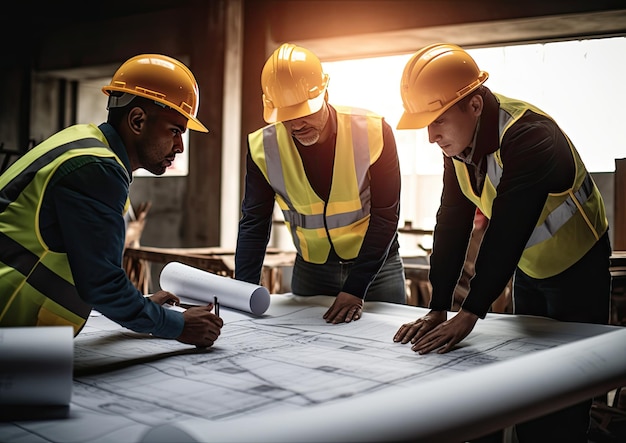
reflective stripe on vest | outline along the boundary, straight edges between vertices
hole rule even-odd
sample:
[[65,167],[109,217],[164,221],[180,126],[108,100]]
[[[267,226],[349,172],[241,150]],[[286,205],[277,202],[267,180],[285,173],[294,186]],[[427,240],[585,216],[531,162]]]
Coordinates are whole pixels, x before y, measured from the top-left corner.
[[[579,208],[574,199],[583,205],[591,196],[594,189],[594,182],[588,172],[580,188],[559,205],[556,209],[553,209],[543,222],[534,229],[525,247],[528,248],[548,239],[554,235],[560,228],[578,212]],[[503,170],[498,165],[493,155],[489,155],[487,161],[487,174],[493,186],[497,188],[502,175]]]
[[[7,303],[0,311],[0,325],[10,309],[15,297],[36,297],[30,306],[41,305],[43,296],[68,311],[68,318],[60,317],[73,325],[76,334],[91,312],[91,307],[81,299],[71,279],[71,274],[62,276],[68,272],[67,258],[62,254],[49,252],[39,239],[41,234],[34,232],[30,238],[25,231],[17,231],[13,230],[12,234],[20,236],[15,238],[9,235],[9,231],[0,233],[0,265],[4,265],[4,277],[13,291],[12,295],[3,294],[2,299]],[[6,214],[11,205],[23,196],[31,185],[35,186],[39,199],[44,194],[49,179],[63,162],[62,156],[73,155],[72,150],[86,150],[75,155],[91,155],[114,158],[126,170],[121,161],[115,154],[102,140],[95,137],[88,137],[74,140],[55,146],[56,139],[62,140],[75,135],[84,135],[87,131],[99,136],[100,132],[94,125],[76,125],[56,134],[41,145],[28,152],[2,175],[0,182],[0,218],[7,227],[13,222],[12,218],[7,219]],[[28,218],[26,229],[37,228],[33,219]],[[50,170],[40,177],[37,173],[50,166]],[[74,316],[80,317],[84,322],[77,322]],[[13,213],[12,217],[20,217],[19,213]],[[30,317],[28,321],[36,322],[35,318]],[[23,244],[17,240],[21,236]]]
[[348,259],[356,257],[367,229],[371,205],[371,196],[369,182],[369,167],[382,153],[382,117],[354,108],[336,107],[338,125],[333,177],[328,202],[322,201],[313,190],[307,179],[301,159],[293,141],[282,123],[269,125],[250,135],[250,148],[252,157],[273,189],[296,248],[305,260],[315,263],[324,263],[330,250],[329,238],[340,257]]
[[25,278],[28,284],[51,300],[84,319],[87,319],[91,311],[91,307],[82,301],[77,292],[75,286],[58,275],[53,272],[40,262],[37,256],[9,237],[0,232],[0,258],[2,262],[20,272]]
[[[369,184],[369,179],[366,173],[370,166],[369,157],[365,158],[355,159],[355,166],[357,170],[357,176],[365,176],[366,180],[363,187],[363,191],[360,195],[361,203],[361,207],[354,211],[324,216],[324,214],[315,214],[311,215],[299,213],[295,208],[288,195],[283,177],[282,166],[279,156],[273,155],[266,155],[266,159],[269,177],[272,177],[272,186],[279,191],[289,209],[282,211],[286,221],[293,225],[308,229],[315,229],[327,227],[329,229],[343,227],[357,219],[363,218],[369,214],[370,210],[370,198],[371,194]],[[275,126],[267,127],[263,135],[264,142],[267,154],[272,153],[278,153],[278,143]],[[355,143],[367,143],[367,140],[355,140]],[[360,153],[368,151],[361,150]],[[362,168],[365,163],[366,167]]]
[[70,150],[88,147],[104,147],[108,149],[101,141],[95,138],[86,138],[84,139],[72,141],[50,150],[29,164],[21,171],[0,190],[0,213],[4,211],[10,203],[14,201],[31,181],[42,167],[49,164],[58,157]]
[[[574,179],[570,188],[566,191],[556,194],[549,194],[540,217],[526,245],[518,266],[533,278],[545,278],[558,274],[569,267],[585,254],[608,228],[608,221],[601,195],[591,176],[587,171],[571,141],[567,139],[576,170]],[[468,168],[461,160],[453,159],[459,185],[466,196],[490,219],[492,214],[492,207],[503,172],[503,167],[499,149],[485,157],[487,174],[481,194],[477,196],[471,187]],[[499,138],[501,142],[507,130],[528,111],[551,118],[546,114],[532,105],[495,94],[500,103],[499,128]]]

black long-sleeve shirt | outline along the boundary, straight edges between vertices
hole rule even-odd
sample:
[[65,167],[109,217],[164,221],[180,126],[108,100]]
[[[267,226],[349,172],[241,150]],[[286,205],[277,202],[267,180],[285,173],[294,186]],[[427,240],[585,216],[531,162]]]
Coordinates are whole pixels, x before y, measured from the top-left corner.
[[[492,214],[475,263],[475,274],[470,283],[470,289],[462,308],[483,318],[491,304],[500,294],[511,277],[540,215],[548,194],[561,192],[571,187],[575,173],[574,161],[565,135],[554,121],[544,116],[528,111],[508,129],[500,144],[498,120],[500,104],[495,96],[485,87],[484,106],[471,163],[468,168],[474,189],[480,191],[485,171],[475,165],[485,165],[481,159],[500,148],[503,172],[492,208]],[[444,157],[444,183],[441,204],[437,214],[430,274],[433,292],[430,308],[437,310],[450,310],[454,289],[461,274],[472,227],[475,210],[475,205],[463,195],[458,183],[452,158]]]
[[[383,140],[384,144],[381,155],[377,161],[370,166],[371,216],[368,229],[358,256],[343,287],[344,292],[363,298],[369,286],[382,266],[389,252],[398,250],[397,230],[400,202],[400,171],[394,134],[389,124],[383,120]],[[274,191],[252,159],[249,150],[246,161],[245,195],[242,205],[242,215],[239,225],[239,232],[235,257],[235,279],[259,284],[263,260],[270,234],[275,195]],[[321,199],[327,201],[330,190],[334,160],[337,125],[336,111],[329,105],[330,112],[329,123],[333,125],[332,136],[324,142],[307,147],[295,142],[303,162],[307,177],[315,191]]]

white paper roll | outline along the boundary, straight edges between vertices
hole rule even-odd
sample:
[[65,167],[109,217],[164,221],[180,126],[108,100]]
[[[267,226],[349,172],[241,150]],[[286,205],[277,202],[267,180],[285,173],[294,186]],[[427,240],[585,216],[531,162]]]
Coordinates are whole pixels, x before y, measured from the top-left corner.
[[265,287],[241,281],[211,273],[179,262],[169,262],[162,270],[160,276],[160,285],[161,289],[171,292],[179,297],[182,302],[193,304],[214,302],[214,297],[218,297],[219,304],[227,307],[249,312],[255,315],[259,316],[266,312],[270,304],[270,293]]
[[0,405],[15,405],[58,406],[69,405],[71,400],[73,383],[73,329],[69,326],[40,326],[38,327],[14,327],[0,328]]

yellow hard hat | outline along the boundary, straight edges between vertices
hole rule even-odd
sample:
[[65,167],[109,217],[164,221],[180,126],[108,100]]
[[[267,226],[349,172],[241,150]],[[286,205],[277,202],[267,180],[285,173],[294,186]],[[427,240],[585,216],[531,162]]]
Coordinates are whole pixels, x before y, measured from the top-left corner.
[[452,44],[439,43],[424,47],[413,55],[407,63],[404,69],[401,81],[401,95],[404,108],[404,112],[397,125],[397,129],[417,129],[426,127],[461,99],[475,90],[487,80],[488,73],[480,70],[471,56],[459,46]]
[[109,85],[104,86],[102,90],[109,97],[109,107],[116,107],[123,106],[130,102],[119,97],[111,95],[115,92],[119,92],[147,98],[176,110],[188,119],[188,128],[195,131],[208,132],[207,128],[196,118],[199,105],[199,90],[198,85],[191,71],[181,62],[168,56],[157,54],[142,54],[131,58],[122,64],[114,74]]
[[264,118],[267,123],[271,123],[299,118],[312,114],[320,110],[324,101],[329,79],[328,75],[323,72],[320,60],[310,51],[302,47],[287,43],[280,46],[265,63],[261,77],[261,83],[263,94]]

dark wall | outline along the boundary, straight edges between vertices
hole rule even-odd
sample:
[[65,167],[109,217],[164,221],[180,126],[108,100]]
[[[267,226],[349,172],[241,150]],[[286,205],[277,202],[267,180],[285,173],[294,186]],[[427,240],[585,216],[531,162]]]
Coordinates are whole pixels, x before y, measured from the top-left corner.
[[[219,246],[219,223],[222,149],[239,149],[243,165],[246,146],[245,135],[262,125],[259,77],[264,61],[274,48],[283,42],[310,42],[321,57],[350,57],[359,51],[372,53],[419,47],[418,32],[432,32],[426,38],[453,35],[473,45],[487,45],[509,41],[576,38],[577,33],[597,35],[626,33],[626,7],[623,1],[528,0],[521,2],[494,0],[398,0],[356,1],[242,0],[243,57],[241,87],[241,145],[233,147],[222,147],[223,96],[224,58],[228,50],[224,37],[229,25],[226,16],[234,0],[136,0],[102,3],[59,0],[55,2],[22,1],[13,5],[12,14],[3,13],[4,23],[0,30],[0,144],[10,148],[26,148],[35,135],[50,134],[71,121],[71,81],[111,75],[123,60],[138,53],[159,52],[183,59],[194,72],[200,84],[201,95],[199,117],[210,130],[209,134],[191,133],[190,174],[161,192],[177,192],[176,197],[161,199],[154,192],[164,186],[153,179],[136,179],[133,186],[137,195],[154,199],[150,217],[170,217],[173,210],[180,211],[167,230],[175,235],[169,238],[160,228],[149,234],[149,243],[158,246]],[[32,94],[40,75],[45,75],[49,105],[33,107]],[[50,127],[37,127],[41,113],[49,116]],[[555,20],[537,24],[530,19],[547,17]],[[473,24],[481,24],[480,28],[463,28]],[[522,27],[524,33],[511,32]]]
[[328,0],[308,1],[289,0],[285,1],[276,0],[270,2],[270,25],[272,40],[279,41],[337,37],[348,35],[452,25],[460,25],[468,23],[524,19],[524,18],[587,13],[600,11],[625,9],[624,3],[619,1],[541,0],[512,1],[504,0],[397,0],[375,1]]
[[[210,129],[210,135],[190,131],[190,143],[196,149],[190,150],[190,175],[183,180],[182,195],[174,200],[179,219],[167,231],[175,233],[175,239],[164,233],[155,238],[155,242],[173,246],[180,244],[219,245],[219,221],[220,193],[221,171],[218,166],[207,171],[207,165],[221,165],[223,76],[225,12],[228,0],[180,0],[176,2],[166,1],[131,1],[118,4],[100,4],[96,9],[89,1],[76,6],[67,2],[47,2],[19,16],[32,30],[28,37],[5,35],[2,44],[12,56],[2,59],[4,69],[0,70],[0,143],[4,142],[7,147],[19,148],[27,146],[31,138],[37,141],[74,122],[67,118],[68,109],[64,100],[67,78],[84,80],[110,76],[123,61],[137,53],[164,53],[183,60],[193,71],[200,85],[200,107],[198,118]],[[149,216],[164,216],[172,210],[170,198],[160,199],[152,191],[141,188],[159,189],[154,178],[135,179],[133,190],[151,197],[155,203]],[[36,100],[36,109],[26,91],[44,91],[49,98]],[[171,188],[172,193],[182,188],[175,183]],[[58,123],[41,127],[41,121]],[[44,114],[51,117],[44,119],[36,118]]]

